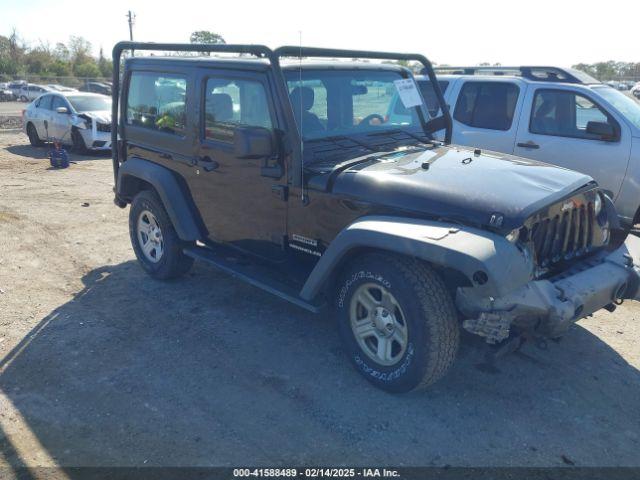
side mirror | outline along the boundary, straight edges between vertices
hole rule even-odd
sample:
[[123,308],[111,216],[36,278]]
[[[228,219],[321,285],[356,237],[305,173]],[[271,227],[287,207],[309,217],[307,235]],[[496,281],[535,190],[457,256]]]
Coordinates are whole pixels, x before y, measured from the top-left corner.
[[613,126],[608,123],[603,122],[589,121],[586,127],[586,133],[594,135],[600,137],[601,140],[610,142],[617,141],[617,137],[616,132]]
[[253,159],[270,157],[274,154],[273,134],[270,130],[260,127],[238,127],[234,132],[234,153],[238,158]]
[[57,107],[56,110],[57,113],[64,114],[68,114],[69,112],[67,108],[68,107]]

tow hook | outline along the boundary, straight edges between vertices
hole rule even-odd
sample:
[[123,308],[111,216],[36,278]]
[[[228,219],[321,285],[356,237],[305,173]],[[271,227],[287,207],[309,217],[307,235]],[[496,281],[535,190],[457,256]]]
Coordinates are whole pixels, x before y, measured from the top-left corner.
[[487,363],[491,363],[496,360],[519,350],[527,339],[525,335],[514,335],[497,345],[493,346],[489,345],[487,353],[485,355],[485,360]]
[[616,304],[612,303],[609,304],[604,306],[603,308],[609,312],[612,313],[616,310],[617,306]]

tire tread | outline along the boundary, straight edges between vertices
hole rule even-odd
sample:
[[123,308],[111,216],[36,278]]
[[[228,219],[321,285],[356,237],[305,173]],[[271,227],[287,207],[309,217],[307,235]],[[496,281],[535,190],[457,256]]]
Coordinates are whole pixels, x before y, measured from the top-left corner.
[[460,330],[457,313],[453,300],[441,277],[427,262],[417,259],[394,254],[380,253],[370,253],[363,259],[368,265],[383,264],[397,270],[406,280],[408,289],[415,291],[420,304],[419,309],[423,314],[423,319],[428,333],[425,363],[426,369],[422,378],[411,390],[423,390],[443,377],[448,371],[455,361],[458,350],[460,338]]

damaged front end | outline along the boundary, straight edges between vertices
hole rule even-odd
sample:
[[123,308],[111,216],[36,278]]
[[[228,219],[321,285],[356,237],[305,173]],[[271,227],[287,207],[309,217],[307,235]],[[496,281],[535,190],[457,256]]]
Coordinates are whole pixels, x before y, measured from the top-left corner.
[[85,143],[88,148],[96,150],[109,150],[111,147],[111,124],[110,117],[105,114],[94,112],[85,112],[73,115],[71,121],[72,127],[77,128]]
[[556,338],[564,334],[574,322],[604,308],[611,311],[625,299],[637,299],[640,282],[640,239],[630,235],[623,244],[612,244],[612,234],[618,227],[614,208],[610,200],[594,188],[550,207],[530,218],[511,238],[531,264],[531,279],[523,285],[516,285],[507,293],[498,297],[484,296],[472,287],[458,288],[456,304],[466,318],[462,326],[470,332],[484,337],[488,343],[495,344],[507,339],[515,330],[543,337]]

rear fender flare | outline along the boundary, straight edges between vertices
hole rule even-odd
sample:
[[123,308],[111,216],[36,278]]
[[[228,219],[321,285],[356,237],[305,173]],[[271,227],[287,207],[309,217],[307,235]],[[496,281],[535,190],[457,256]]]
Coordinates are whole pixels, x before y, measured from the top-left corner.
[[[311,300],[319,294],[332,273],[349,257],[350,252],[363,248],[370,248],[392,252],[424,260],[434,265],[455,269],[467,277],[474,287],[474,293],[482,297],[500,297],[529,282],[532,277],[532,266],[526,255],[502,236],[489,232],[452,223],[381,216],[370,216],[361,218],[341,231],[331,243],[308,277],[300,293],[301,298]],[[485,272],[486,282],[477,282],[484,277],[476,272]]]
[[174,174],[168,169],[150,161],[135,157],[131,157],[127,161],[123,162],[118,170],[118,175],[116,193],[116,198],[130,200],[138,193],[137,182],[129,182],[133,178],[139,179],[153,186],[160,198],[180,239],[184,241],[195,241],[202,238],[198,222],[189,201],[185,196]]

